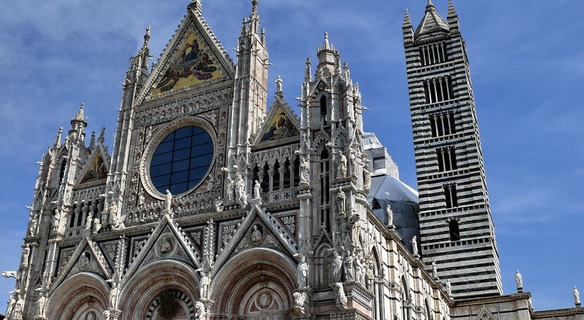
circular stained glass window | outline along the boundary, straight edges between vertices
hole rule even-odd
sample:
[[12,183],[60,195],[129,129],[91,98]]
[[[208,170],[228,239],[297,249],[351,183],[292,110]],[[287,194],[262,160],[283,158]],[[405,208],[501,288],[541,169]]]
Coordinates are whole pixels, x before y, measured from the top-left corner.
[[160,142],[153,155],[150,164],[150,176],[153,185],[159,192],[165,194],[167,189],[173,194],[179,194],[184,193],[197,186],[207,173],[212,162],[214,149],[212,139],[208,132],[201,128],[196,126],[186,126],[173,131]]

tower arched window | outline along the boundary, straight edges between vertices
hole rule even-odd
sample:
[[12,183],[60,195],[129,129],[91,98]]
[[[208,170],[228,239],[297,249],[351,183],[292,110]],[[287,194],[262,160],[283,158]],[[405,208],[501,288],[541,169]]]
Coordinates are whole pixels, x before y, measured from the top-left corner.
[[452,219],[448,221],[449,227],[450,240],[452,241],[456,241],[460,240],[460,234],[459,223],[457,220],[453,219]]
[[327,98],[323,95],[320,99],[320,112],[321,122],[325,124],[327,123],[327,117],[328,111]]
[[67,163],[66,160],[63,160],[61,164],[61,165],[59,173],[59,178],[58,180],[60,184],[63,180],[65,174],[66,168]]
[[445,202],[446,208],[450,208],[457,207],[458,205],[458,200],[457,193],[456,184],[447,184],[443,186],[445,197]]
[[322,186],[320,196],[320,209],[321,213],[320,224],[328,228],[329,203],[330,201],[329,197],[330,179],[330,170],[329,153],[325,148],[321,153],[320,174],[320,185]]

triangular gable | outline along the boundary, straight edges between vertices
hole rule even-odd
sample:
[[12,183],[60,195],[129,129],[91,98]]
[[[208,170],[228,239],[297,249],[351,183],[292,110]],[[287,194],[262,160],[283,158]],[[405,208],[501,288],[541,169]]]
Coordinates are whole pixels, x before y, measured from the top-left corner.
[[280,99],[276,99],[266,117],[267,120],[264,122],[259,134],[256,138],[255,144],[270,141],[280,140],[292,137],[296,137],[299,136],[299,128],[300,126],[298,121],[291,109],[286,102]]
[[234,78],[234,64],[209,27],[198,9],[189,6],[188,12],[162,54],[138,98],[139,104],[147,97],[156,98],[170,93],[219,82],[225,80]]
[[77,181],[77,185],[88,183],[96,181],[104,181],[107,179],[107,175],[109,171],[109,162],[105,156],[101,146],[98,145],[93,151],[88,158],[89,159],[82,170]]
[[291,256],[298,252],[299,246],[290,230],[277,218],[260,207],[260,203],[253,203],[250,212],[247,216],[244,221],[239,224],[233,235],[229,237],[229,242],[220,250],[220,254],[215,263],[214,273],[216,272],[232,257],[240,252],[252,247],[261,246],[265,246],[275,248],[281,248],[281,251],[286,252]]
[[[131,258],[131,262],[129,267],[125,274],[133,275],[138,270],[142,267],[162,259],[170,259],[182,261],[190,265],[195,269],[199,268],[202,264],[202,258],[190,241],[180,228],[168,215],[165,215],[156,228],[145,243],[141,243]],[[125,277],[121,282],[127,282],[128,278]]]
[[87,237],[84,237],[81,242],[77,245],[75,250],[68,258],[67,262],[59,271],[57,277],[53,283],[52,289],[57,288],[63,281],[80,272],[90,272],[99,275],[104,279],[110,279],[114,271],[109,266],[103,254],[97,244]]
[[494,316],[489,312],[485,306],[483,306],[480,313],[479,314],[476,319],[479,320],[495,320]]

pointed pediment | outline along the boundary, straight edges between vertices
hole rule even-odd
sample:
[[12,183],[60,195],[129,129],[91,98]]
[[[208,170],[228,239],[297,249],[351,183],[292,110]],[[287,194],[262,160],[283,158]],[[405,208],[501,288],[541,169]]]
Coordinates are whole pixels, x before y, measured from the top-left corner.
[[273,104],[267,116],[259,135],[257,137],[255,142],[256,144],[269,141],[283,140],[289,138],[299,136],[299,122],[291,109],[286,102],[281,99],[276,99]]
[[100,146],[95,148],[88,158],[89,160],[82,169],[76,184],[80,185],[97,181],[101,181],[105,182],[107,175],[109,171],[109,162],[105,155],[105,154]]
[[231,79],[234,77],[234,67],[233,63],[205,21],[200,11],[190,7],[185,17],[162,54],[138,99],[138,104],[145,98],[152,99],[173,93],[191,89]]
[[483,306],[480,313],[479,314],[476,319],[479,320],[495,320],[495,319],[491,312],[489,312],[485,306]]
[[[298,250],[298,245],[293,233],[282,221],[261,207],[259,203],[253,204],[249,213],[243,222],[237,222],[236,227],[231,231],[230,225],[219,225],[221,239],[225,239],[215,264],[215,270],[219,270],[223,264],[239,253],[251,248],[260,247],[272,248],[287,253],[292,257]],[[227,236],[223,237],[224,231],[231,233]]]
[[95,273],[105,279],[111,278],[113,271],[108,264],[104,255],[99,246],[89,238],[84,237],[80,243],[74,248],[65,248],[61,250],[60,259],[66,259],[61,262],[61,267],[53,284],[53,289],[58,287],[64,280],[78,273],[85,272]]
[[[165,215],[151,235],[147,239],[140,237],[135,241],[131,241],[131,251],[133,255],[131,258],[131,262],[126,274],[132,275],[138,270],[151,263],[165,259],[169,259],[182,261],[196,269],[200,267],[202,259],[199,253],[195,248],[186,234],[169,217]],[[127,281],[126,277],[123,281]]]

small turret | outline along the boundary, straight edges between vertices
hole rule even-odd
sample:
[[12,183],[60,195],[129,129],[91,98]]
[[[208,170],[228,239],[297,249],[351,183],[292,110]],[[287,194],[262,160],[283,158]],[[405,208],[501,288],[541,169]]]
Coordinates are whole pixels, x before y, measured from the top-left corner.
[[73,118],[70,123],[71,123],[71,128],[68,134],[68,141],[75,141],[84,142],[85,134],[84,130],[87,126],[87,120],[84,113],[84,105],[82,102],[80,108],[78,112]]
[[330,76],[335,74],[336,67],[338,59],[338,54],[334,47],[329,43],[328,33],[324,32],[324,41],[322,45],[318,49],[317,55],[319,59],[319,63],[317,66],[317,74],[321,74],[324,76]]

